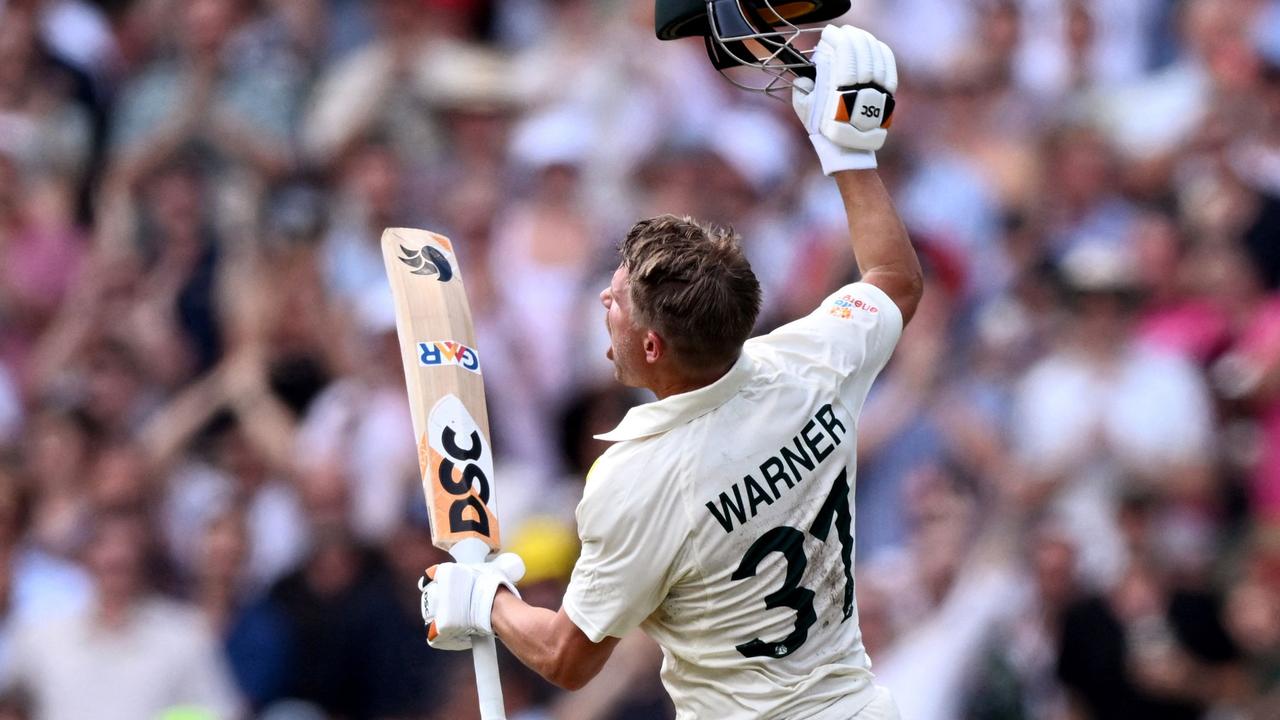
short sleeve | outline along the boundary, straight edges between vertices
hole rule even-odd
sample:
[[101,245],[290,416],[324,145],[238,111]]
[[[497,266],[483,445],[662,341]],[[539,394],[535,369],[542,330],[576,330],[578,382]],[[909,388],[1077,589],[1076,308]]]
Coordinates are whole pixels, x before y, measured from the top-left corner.
[[860,406],[875,378],[887,363],[902,334],[903,318],[901,311],[884,291],[871,283],[857,282],[843,287],[828,297],[809,315],[787,324],[768,334],[750,341],[758,347],[766,347],[802,363],[818,363],[835,371],[841,380],[842,395],[856,399],[856,405]]
[[688,531],[677,491],[661,477],[647,472],[638,477],[610,469],[624,466],[610,461],[607,452],[592,470],[577,513],[581,550],[564,597],[563,608],[571,620],[595,643],[607,637],[622,637],[649,617],[665,599],[677,574],[676,567]]

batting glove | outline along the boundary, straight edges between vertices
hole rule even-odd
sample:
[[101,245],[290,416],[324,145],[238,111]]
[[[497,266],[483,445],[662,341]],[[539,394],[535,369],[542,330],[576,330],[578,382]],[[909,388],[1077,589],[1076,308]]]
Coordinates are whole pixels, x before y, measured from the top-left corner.
[[792,93],[793,106],[805,126],[826,175],[844,170],[876,168],[877,164],[874,152],[884,145],[893,109],[898,77],[895,59],[891,50],[869,33],[856,27],[828,25],[823,31],[813,56],[817,79],[799,78],[795,80]]
[[419,589],[422,593],[421,612],[428,631],[428,642],[433,648],[447,650],[466,650],[472,647],[471,636],[493,634],[491,619],[492,606],[499,587],[506,587],[519,598],[515,583],[524,576],[525,566],[522,559],[514,553],[504,553],[479,564],[444,563],[430,567],[419,583]]

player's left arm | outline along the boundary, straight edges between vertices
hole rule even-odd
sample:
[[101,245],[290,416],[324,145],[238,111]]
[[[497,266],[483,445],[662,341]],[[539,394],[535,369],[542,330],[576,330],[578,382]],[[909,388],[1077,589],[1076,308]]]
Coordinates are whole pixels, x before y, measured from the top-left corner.
[[808,133],[825,173],[835,179],[845,206],[853,249],[863,282],[876,286],[899,308],[904,326],[914,314],[923,293],[923,276],[918,259],[898,214],[876,170],[878,164],[875,154],[884,144],[891,121],[898,78],[895,58],[889,47],[864,30],[853,26],[826,26],[814,54],[815,78],[797,78],[793,92],[793,105]]
[[606,637],[596,644],[568,616],[563,608],[558,611],[528,605],[510,592],[499,592],[493,604],[492,625],[495,634],[521,662],[555,685],[568,690],[579,690],[600,672],[619,641],[617,637]]
[[905,229],[878,174],[873,170],[850,170],[836,173],[835,178],[846,209],[849,231],[862,281],[880,288],[901,311],[904,326],[911,321],[922,297],[924,289],[922,268]]

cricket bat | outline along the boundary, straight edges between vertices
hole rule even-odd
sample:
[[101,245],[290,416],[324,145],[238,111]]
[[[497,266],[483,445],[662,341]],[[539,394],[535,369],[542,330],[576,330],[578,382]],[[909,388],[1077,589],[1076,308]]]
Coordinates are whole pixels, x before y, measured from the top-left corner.
[[[470,308],[452,244],[445,236],[421,230],[390,227],[382,233],[381,248],[395,303],[396,322],[433,544],[449,552],[458,563],[479,563],[500,546],[493,482],[493,459],[483,386],[481,359],[477,351]],[[484,720],[505,719],[494,637],[476,638],[473,653],[481,715]]]

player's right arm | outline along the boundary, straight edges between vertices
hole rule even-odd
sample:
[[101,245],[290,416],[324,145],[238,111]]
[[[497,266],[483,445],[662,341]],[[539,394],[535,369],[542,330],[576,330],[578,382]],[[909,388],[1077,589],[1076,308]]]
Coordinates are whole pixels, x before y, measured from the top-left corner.
[[[592,468],[576,515],[581,547],[560,611],[527,605],[516,593],[497,591],[476,603],[474,591],[437,591],[427,602],[433,612],[424,611],[424,619],[438,624],[456,614],[440,602],[453,597],[472,598],[470,616],[489,620],[463,631],[472,634],[494,634],[527,666],[561,688],[578,690],[598,674],[620,640],[649,617],[666,596],[673,578],[671,570],[688,537],[679,494],[655,477],[636,478],[633,462],[610,449]],[[518,575],[509,572],[505,577],[514,581]],[[653,522],[656,517],[666,518],[665,522]]]
[[864,30],[848,26],[827,26],[812,58],[817,71],[815,80],[797,79],[792,103],[808,131],[825,173],[835,178],[845,206],[854,253],[863,281],[881,289],[900,310],[904,325],[911,319],[923,293],[923,277],[919,262],[902,223],[876,171],[875,153],[884,143],[898,80],[895,59],[889,48]]
[[594,464],[584,489],[584,496],[576,512],[581,549],[559,612],[529,606],[513,594],[503,593],[496,598],[491,615],[493,631],[521,661],[553,683],[568,689],[578,689],[598,674],[620,640],[649,618],[667,595],[676,574],[673,570],[688,535],[680,494],[651,467],[645,476],[637,476],[635,456],[620,454],[616,445]]
[[526,604],[512,593],[500,592],[493,603],[492,626],[497,637],[527,666],[555,685],[568,690],[580,689],[600,672],[620,639],[614,637],[603,637],[600,642],[593,642],[568,616],[563,608],[557,612]]

